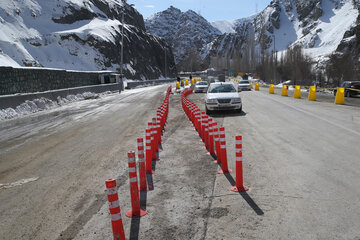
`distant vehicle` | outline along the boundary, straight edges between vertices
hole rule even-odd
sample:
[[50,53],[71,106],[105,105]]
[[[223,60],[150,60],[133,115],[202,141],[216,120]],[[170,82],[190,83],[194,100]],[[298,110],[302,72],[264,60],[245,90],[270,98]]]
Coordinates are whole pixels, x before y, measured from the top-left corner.
[[217,77],[220,82],[225,82],[225,75],[223,74],[219,74],[221,75],[217,75],[219,76]]
[[246,90],[251,91],[251,86],[249,81],[247,80],[240,80],[240,82],[238,84],[238,91],[241,91]]
[[205,97],[205,107],[206,113],[210,113],[216,110],[235,110],[238,112],[242,112],[242,103],[240,95],[237,91],[232,82],[220,82],[218,83],[214,83],[210,84],[209,88]]
[[[345,97],[350,97],[359,96],[360,94],[360,81],[348,81],[344,82],[339,86],[345,88],[345,94],[344,92]],[[335,89],[334,92],[334,96],[336,96],[337,89]],[[355,90],[350,90],[353,89]]]
[[200,81],[196,83],[194,87],[194,91],[195,93],[200,92],[204,93],[205,92],[207,91],[208,87],[208,83],[205,81]]

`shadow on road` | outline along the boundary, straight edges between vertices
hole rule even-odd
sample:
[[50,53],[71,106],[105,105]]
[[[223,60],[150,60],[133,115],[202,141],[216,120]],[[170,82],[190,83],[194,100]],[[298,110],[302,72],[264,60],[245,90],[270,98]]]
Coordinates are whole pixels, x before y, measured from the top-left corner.
[[[129,239],[134,240],[140,239],[139,238],[140,220],[142,218],[137,217],[133,217],[131,220],[130,234]],[[140,208],[144,210],[147,209],[147,195],[148,191],[139,191],[140,197]],[[152,180],[151,174],[148,174],[147,176],[148,180],[150,175],[151,179]],[[150,185],[148,185],[149,187],[150,189]]]
[[154,188],[152,174],[146,174],[148,189],[150,191],[154,190]]
[[207,115],[211,116],[213,118],[220,118],[231,117],[246,116],[247,113],[243,111],[241,112],[236,112],[228,110],[224,111],[214,112]]
[[[247,192],[239,192],[239,193],[248,204],[255,212],[258,215],[264,215],[264,212],[262,210],[251,197]],[[236,184],[235,180],[233,178],[230,173],[225,173],[227,174],[224,174],[227,179],[231,185],[231,186],[235,186]]]
[[131,240],[135,240],[139,239],[140,220],[142,218],[134,217],[131,220],[130,235],[129,239]]

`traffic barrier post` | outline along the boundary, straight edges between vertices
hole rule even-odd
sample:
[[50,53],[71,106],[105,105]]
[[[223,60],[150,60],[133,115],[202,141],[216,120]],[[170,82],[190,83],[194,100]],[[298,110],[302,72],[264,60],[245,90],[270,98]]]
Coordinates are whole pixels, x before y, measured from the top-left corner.
[[213,128],[214,134],[214,138],[216,154],[216,160],[212,163],[219,164],[221,163],[221,161],[220,147],[219,140],[219,130],[217,126],[215,126],[214,130]]
[[255,85],[255,91],[259,91],[259,84],[258,81]]
[[147,214],[147,210],[143,210],[140,208],[139,191],[137,179],[136,163],[135,156],[135,152],[133,151],[129,151],[128,153],[128,157],[129,175],[130,187],[131,201],[132,209],[126,212],[126,216],[131,218],[134,217],[139,217],[143,216]]
[[288,96],[288,89],[287,85],[283,85],[282,88],[281,96]]
[[301,86],[297,85],[296,84],[294,94],[294,98],[299,99],[301,98]]
[[137,140],[138,150],[139,168],[139,173],[140,187],[140,191],[146,191],[148,190],[147,186],[146,175],[146,167],[144,153],[144,147],[143,138],[138,138]]
[[338,104],[343,104],[341,105],[345,104],[345,88],[341,87],[338,87],[337,90],[335,100],[335,102],[333,103]]
[[311,101],[316,101],[316,86],[310,86],[309,91],[308,100]]
[[125,240],[125,236],[122,219],[120,205],[119,206],[118,192],[115,179],[107,179],[105,182],[107,192],[107,196],[109,204],[109,208],[111,216],[112,226],[113,236],[114,240]]
[[147,174],[151,174],[153,173],[152,168],[152,155],[153,157],[152,150],[151,133],[152,132],[150,128],[146,129],[146,172]]
[[214,146],[214,130],[217,125],[217,123],[212,121],[212,120],[211,118],[211,123],[209,127],[210,131],[209,132],[209,155],[213,156],[215,155]]
[[236,165],[236,185],[231,188],[230,190],[234,192],[240,192],[247,191],[248,189],[248,187],[243,184],[243,176],[242,157],[243,157],[242,152],[242,136],[238,135],[240,136],[236,136],[235,143]]
[[270,84],[269,90],[269,94],[274,94],[274,84]]
[[220,174],[231,173],[232,171],[232,170],[228,168],[227,157],[226,144],[225,133],[225,129],[226,128],[222,127],[220,129],[220,145],[221,161],[221,165],[222,169],[219,171],[217,172]]

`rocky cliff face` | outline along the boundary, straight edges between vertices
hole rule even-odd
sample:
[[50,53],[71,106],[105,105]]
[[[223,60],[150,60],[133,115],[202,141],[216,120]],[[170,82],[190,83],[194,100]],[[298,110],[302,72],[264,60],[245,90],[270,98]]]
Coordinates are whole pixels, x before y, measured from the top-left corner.
[[121,29],[121,17],[123,11],[125,20],[124,29],[124,73],[127,78],[154,79],[165,75],[165,64],[168,76],[175,76],[176,71],[171,48],[160,38],[147,33],[142,15],[129,5],[123,6],[120,1],[112,0],[60,0],[56,1],[38,0],[27,0],[21,1],[3,0],[0,6],[0,65],[7,66],[25,66],[48,67],[78,70],[107,70],[120,71]]
[[355,24],[347,31],[345,33],[342,40],[338,46],[336,50],[336,52],[343,54],[349,54],[353,57],[359,61],[360,61],[360,1],[353,1],[357,4],[359,13]]
[[213,40],[215,36],[221,35],[220,31],[214,27],[205,19],[193,11],[182,12],[178,9],[171,6],[171,7],[164,11],[156,14],[145,21],[146,28],[149,32],[162,38],[172,47],[175,57],[175,61],[178,62],[182,60],[188,51],[201,49],[202,48]]

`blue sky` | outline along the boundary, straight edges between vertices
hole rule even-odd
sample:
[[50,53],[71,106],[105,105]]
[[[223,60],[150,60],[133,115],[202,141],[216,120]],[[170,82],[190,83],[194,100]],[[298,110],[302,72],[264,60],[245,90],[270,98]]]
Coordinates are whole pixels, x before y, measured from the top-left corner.
[[135,4],[135,8],[146,18],[156,13],[164,10],[171,6],[178,8],[182,11],[186,11],[190,9],[201,14],[205,18],[209,21],[224,20],[232,20],[250,16],[256,12],[256,8],[261,12],[272,0],[168,0],[127,0],[128,4]]

